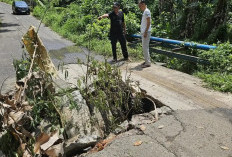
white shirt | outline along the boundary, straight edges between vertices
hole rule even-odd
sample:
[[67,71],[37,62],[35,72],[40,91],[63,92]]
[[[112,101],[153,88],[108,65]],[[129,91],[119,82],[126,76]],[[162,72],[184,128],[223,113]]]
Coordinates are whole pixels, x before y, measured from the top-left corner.
[[[143,13],[141,22],[141,26],[140,30],[142,34],[145,32],[147,25],[147,19],[149,16],[151,20],[151,14],[151,13],[149,9],[147,8],[146,8]],[[150,25],[148,31],[149,33],[151,30],[151,24]],[[151,22],[150,20],[150,24]]]

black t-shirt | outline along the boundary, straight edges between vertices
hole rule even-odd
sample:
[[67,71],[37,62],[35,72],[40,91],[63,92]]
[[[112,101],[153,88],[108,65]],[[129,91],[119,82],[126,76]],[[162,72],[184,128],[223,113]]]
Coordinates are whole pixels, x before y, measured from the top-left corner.
[[110,33],[112,34],[116,34],[123,33],[123,27],[122,23],[124,22],[124,15],[122,11],[119,11],[118,15],[116,15],[114,11],[110,13],[109,12],[109,17],[111,22],[111,26]]

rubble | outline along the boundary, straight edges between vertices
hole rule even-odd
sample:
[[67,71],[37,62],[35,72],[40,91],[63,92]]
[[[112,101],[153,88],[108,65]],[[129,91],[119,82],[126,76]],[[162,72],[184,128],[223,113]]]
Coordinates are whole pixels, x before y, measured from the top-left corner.
[[64,147],[64,151],[66,156],[76,155],[78,153],[82,152],[82,150],[89,147],[93,147],[98,141],[101,138],[95,135],[93,135],[81,137],[78,134],[77,136],[67,140],[65,143]]

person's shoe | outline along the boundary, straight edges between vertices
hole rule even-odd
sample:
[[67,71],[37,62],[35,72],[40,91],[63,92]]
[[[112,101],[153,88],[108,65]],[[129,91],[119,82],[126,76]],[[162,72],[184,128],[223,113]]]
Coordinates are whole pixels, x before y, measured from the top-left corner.
[[129,58],[124,58],[123,61],[131,62],[131,59]]
[[147,63],[145,62],[144,62],[140,65],[145,65]]
[[110,62],[114,63],[117,63],[117,59],[114,59]]
[[140,67],[144,68],[151,67],[151,64],[145,64],[147,63],[144,64]]

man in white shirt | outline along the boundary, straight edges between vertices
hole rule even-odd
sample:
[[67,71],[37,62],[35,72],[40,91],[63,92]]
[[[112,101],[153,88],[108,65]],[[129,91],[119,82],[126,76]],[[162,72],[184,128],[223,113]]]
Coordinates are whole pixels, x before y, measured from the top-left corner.
[[141,28],[140,28],[142,40],[143,53],[144,55],[145,61],[142,65],[142,68],[150,67],[151,65],[149,50],[149,46],[151,34],[151,14],[149,9],[148,9],[146,4],[144,0],[141,0],[138,5],[139,5],[140,10],[143,12],[141,23]]

